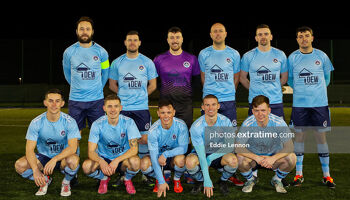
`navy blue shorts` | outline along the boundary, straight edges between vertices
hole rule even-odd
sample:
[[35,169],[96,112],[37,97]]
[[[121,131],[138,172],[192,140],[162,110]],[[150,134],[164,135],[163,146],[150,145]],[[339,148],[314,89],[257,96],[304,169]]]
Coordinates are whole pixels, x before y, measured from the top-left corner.
[[[271,113],[280,117],[283,117],[284,120],[285,118],[284,116],[283,103],[278,103],[280,104],[270,104],[271,112]],[[249,105],[248,116],[251,116],[253,114],[252,111],[252,104],[250,103]]]
[[[121,171],[121,167],[123,162],[119,162],[118,166],[115,172],[124,173]],[[109,164],[113,161],[109,159],[102,156],[99,157],[101,157]]]
[[[51,159],[51,158],[47,156],[40,153],[36,153],[36,156],[38,160],[39,160],[43,167],[45,167],[45,166]],[[56,161],[56,165],[54,169],[56,170],[60,170],[61,162],[62,161],[58,161],[57,163]]]
[[[225,116],[231,120],[233,126],[236,127],[237,125],[237,118],[236,109],[236,105],[235,101],[226,101],[222,102],[218,102],[220,103],[220,108],[217,112]],[[204,110],[201,109],[201,115],[205,115]]]
[[89,128],[91,128],[92,123],[97,119],[104,115],[105,115],[105,113],[103,109],[104,101],[102,98],[101,100],[99,100],[88,102],[84,102],[69,100],[68,107],[70,116],[75,119],[78,125],[79,130],[83,130],[86,126],[86,120],[87,120]]
[[315,107],[311,108],[307,107],[292,107],[291,121],[290,125],[294,126],[295,127],[319,127],[319,129],[325,129],[325,130],[331,126],[330,119],[330,114],[328,106],[323,106],[325,107]]
[[151,118],[149,110],[143,110],[127,111],[123,111],[123,109],[120,113],[125,116],[132,118],[136,124],[140,132],[148,131],[151,125]]

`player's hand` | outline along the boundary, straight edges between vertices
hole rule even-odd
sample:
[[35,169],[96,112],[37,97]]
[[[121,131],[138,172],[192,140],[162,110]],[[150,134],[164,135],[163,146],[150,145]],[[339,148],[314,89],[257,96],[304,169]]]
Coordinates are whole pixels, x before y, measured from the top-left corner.
[[161,166],[165,166],[166,164],[166,160],[167,160],[162,154],[160,157],[159,155],[158,161]]
[[39,187],[42,186],[44,186],[46,183],[45,177],[43,173],[38,169],[33,171],[33,176],[35,184]]
[[261,166],[267,168],[271,169],[272,168],[274,163],[275,163],[276,159],[274,157],[268,156],[264,156],[264,158],[261,163]]
[[212,195],[213,197],[213,187],[204,187],[204,193],[209,199]]
[[108,164],[104,159],[102,159],[99,161],[100,169],[102,170],[103,174],[105,174],[107,176],[111,176],[112,174],[112,170],[110,166]]
[[164,184],[160,184],[158,185],[158,189],[157,196],[158,198],[162,196],[163,193],[165,198],[166,196],[166,190],[169,190],[169,185],[165,182]]
[[50,175],[52,174],[57,162],[58,161],[54,158],[53,158],[48,162],[47,162],[45,166],[43,171],[45,175]]
[[116,159],[114,159],[109,165],[112,170],[112,174],[110,175],[114,174],[119,164],[119,161]]
[[265,159],[261,156],[257,156],[255,159],[255,160],[257,163],[257,164],[261,165],[261,162]]

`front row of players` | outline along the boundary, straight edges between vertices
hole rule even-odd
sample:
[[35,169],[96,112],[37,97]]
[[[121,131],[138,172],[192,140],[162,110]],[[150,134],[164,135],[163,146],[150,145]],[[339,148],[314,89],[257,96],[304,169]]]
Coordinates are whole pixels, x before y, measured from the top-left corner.
[[[252,169],[258,166],[274,170],[276,175],[272,178],[271,183],[275,187],[277,192],[287,193],[281,182],[295,166],[296,159],[291,138],[283,140],[279,138],[270,138],[257,141],[253,138],[241,140],[235,142],[249,144],[248,148],[237,148],[235,153],[208,153],[205,148],[205,127],[232,127],[231,121],[226,117],[218,113],[220,105],[215,95],[204,96],[202,107],[204,114],[193,123],[190,129],[191,138],[194,148],[191,153],[186,156],[189,140],[188,130],[185,122],[175,117],[175,109],[167,99],[159,102],[157,113],[160,118],[150,128],[148,136],[148,145],[150,154],[140,159],[138,155],[138,140],[141,136],[135,123],[132,119],[121,114],[122,107],[119,97],[115,95],[109,95],[105,98],[103,108],[106,114],[94,122],[91,128],[88,143],[88,159],[83,162],[82,169],[87,176],[101,180],[97,193],[103,194],[107,192],[107,187],[111,176],[117,172],[125,174],[124,183],[129,194],[135,194],[136,191],[131,180],[140,170],[147,176],[156,178],[157,182],[153,190],[159,197],[166,194],[170,187],[163,177],[163,170],[170,169],[174,170],[174,191],[180,194],[183,190],[180,179],[186,169],[196,182],[191,193],[200,193],[204,188],[204,194],[208,197],[213,196],[213,185],[208,168],[212,167],[222,173],[219,181],[220,191],[225,194],[230,193],[226,182],[238,169],[247,180],[242,190],[244,192],[251,192],[257,181],[257,177],[253,176]],[[61,92],[55,88],[46,93],[44,103],[47,108],[46,112],[33,119],[27,131],[26,155],[17,160],[15,164],[16,171],[23,177],[34,181],[36,185],[40,187],[36,195],[45,195],[52,180],[51,175],[54,169],[58,169],[65,175],[62,183],[61,196],[71,196],[70,182],[78,172],[79,166],[79,150],[78,143],[81,137],[75,120],[60,110],[64,104]],[[256,96],[252,103],[254,113],[243,122],[242,127],[287,127],[283,119],[270,113],[269,99],[264,96]],[[36,146],[38,153],[34,152]]]

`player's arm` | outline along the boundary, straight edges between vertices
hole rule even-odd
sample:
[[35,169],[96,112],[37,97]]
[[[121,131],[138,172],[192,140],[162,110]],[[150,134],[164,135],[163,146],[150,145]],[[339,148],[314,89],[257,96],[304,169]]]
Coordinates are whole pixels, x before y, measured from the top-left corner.
[[164,153],[162,155],[166,158],[170,157],[174,157],[178,155],[182,155],[186,153],[187,152],[188,144],[184,144],[186,145],[179,145],[179,146],[167,151],[163,152]]
[[102,79],[101,77],[102,83],[103,88],[108,80],[109,76],[109,61],[107,58],[107,60],[101,63],[101,67]]
[[70,63],[69,59],[70,60],[67,52],[65,52],[63,56],[63,62],[62,60],[63,70],[65,78],[70,85],[71,83],[71,67]]
[[235,89],[237,89],[237,87],[240,81],[240,72],[238,72],[234,74],[234,81]]
[[76,153],[78,145],[78,138],[72,138],[68,140],[68,147],[62,150],[63,151],[54,157],[52,158],[51,159],[44,167],[44,171],[43,169],[44,174],[48,175],[52,174],[57,162],[62,160],[63,159]]
[[111,168],[105,160],[98,155],[96,151],[98,146],[97,144],[89,141],[88,144],[88,158],[93,161],[98,163],[100,167],[100,168],[105,175],[110,176],[114,173],[113,172]]
[[294,151],[294,146],[292,141],[291,139],[283,143],[283,149],[269,158],[265,158],[266,162],[266,164],[270,166],[271,169],[272,167],[272,165],[278,160],[282,158],[287,156]]
[[326,86],[328,86],[330,83],[331,75],[331,71],[324,71],[324,74]]
[[[250,151],[246,148],[245,149],[244,145],[241,147],[237,147],[235,148],[235,152],[238,156],[242,156],[250,159],[256,161],[259,165],[261,162],[264,158],[261,156],[255,154]],[[237,142],[239,144],[243,144],[238,142]]]
[[250,85],[250,81],[248,79],[248,72],[247,72],[243,70],[241,70],[240,73],[240,78],[239,80],[242,85],[247,89],[249,90]]
[[26,146],[26,158],[33,172],[33,176],[35,183],[37,186],[41,186],[45,184],[45,179],[44,175],[40,170],[37,163],[37,159],[34,151],[37,143],[36,141],[28,140],[27,139]]
[[205,79],[205,72],[202,72],[201,70],[200,74],[202,87],[204,85]]
[[114,159],[111,163],[112,164],[113,162],[118,164],[115,166],[117,167],[119,163],[136,155],[137,155],[138,151],[138,143],[137,138],[133,138],[135,139],[130,139],[129,142],[130,149],[128,149],[125,153],[118,157]]
[[282,86],[286,84],[288,79],[288,72],[283,72],[285,73],[281,73],[280,77],[280,81],[281,85]]
[[116,93],[117,95],[118,91],[118,87],[117,80],[114,80],[109,78],[109,89]]
[[148,83],[147,90],[149,96],[151,94],[156,90],[157,86],[157,82],[156,78],[149,80]]

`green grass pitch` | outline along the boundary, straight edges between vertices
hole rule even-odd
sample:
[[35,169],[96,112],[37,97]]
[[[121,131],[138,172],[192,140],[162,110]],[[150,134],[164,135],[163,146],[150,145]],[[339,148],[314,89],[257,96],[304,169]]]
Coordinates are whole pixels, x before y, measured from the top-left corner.
[[[13,162],[25,154],[25,135],[30,121],[36,116],[45,111],[43,108],[27,109],[17,108],[15,109],[0,109],[0,133],[1,137],[0,144],[0,199],[104,199],[156,199],[156,194],[152,192],[152,188],[143,185],[141,181],[141,176],[139,173],[133,180],[137,192],[132,198],[127,194],[123,185],[118,188],[109,187],[108,193],[100,196],[97,192],[97,185],[95,180],[84,175],[81,169],[79,171],[79,185],[72,189],[72,196],[67,198],[60,197],[60,187],[63,175],[56,171],[53,175],[53,182],[49,187],[47,195],[43,197],[37,197],[33,194],[38,190],[34,182],[24,179],[15,172]],[[288,194],[277,194],[269,182],[274,173],[266,170],[259,170],[259,182],[254,188],[253,192],[249,194],[245,194],[241,191],[241,187],[235,187],[230,182],[230,193],[227,197],[222,196],[216,183],[220,176],[218,172],[214,170],[210,170],[211,175],[214,185],[214,199],[300,199],[304,200],[309,199],[350,199],[350,172],[349,168],[350,164],[350,154],[331,154],[330,161],[331,174],[337,184],[334,190],[328,188],[321,184],[322,173],[320,163],[317,154],[306,154],[304,161],[304,173],[305,181],[302,187],[291,187],[287,188]],[[331,108],[332,126],[350,126],[350,108]],[[167,199],[194,199],[205,198],[203,194],[195,195],[191,195],[190,191],[193,186],[183,183],[184,188],[184,192],[180,194],[173,193],[173,186],[170,184],[170,189],[167,194]],[[89,130],[84,128],[80,144],[81,152],[81,164],[87,157],[87,143]],[[238,124],[239,126],[247,116],[247,108],[242,108],[237,108]],[[290,117],[291,108],[285,108],[286,120],[288,122]],[[154,122],[157,118],[155,108],[151,108],[151,114]],[[200,114],[199,109],[194,109],[194,116],[195,120]],[[295,170],[286,178],[290,182],[295,174]],[[66,107],[62,111],[67,112]]]

